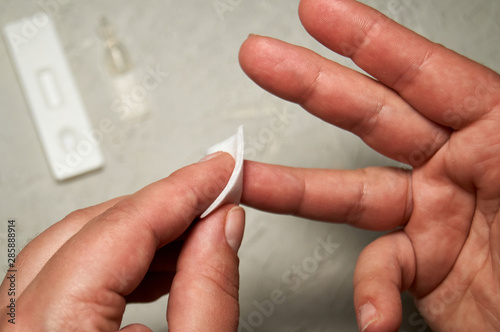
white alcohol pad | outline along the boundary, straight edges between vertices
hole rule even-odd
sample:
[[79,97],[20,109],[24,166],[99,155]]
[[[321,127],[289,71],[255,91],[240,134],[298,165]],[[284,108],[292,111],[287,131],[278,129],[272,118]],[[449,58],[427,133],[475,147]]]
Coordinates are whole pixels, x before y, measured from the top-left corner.
[[241,198],[243,183],[243,173],[244,151],[244,139],[243,128],[241,125],[237,130],[236,134],[221,142],[211,147],[207,151],[207,155],[220,151],[229,153],[235,159],[235,165],[233,171],[229,180],[222,192],[203,214],[199,218],[203,218],[222,205],[227,204],[238,204]]

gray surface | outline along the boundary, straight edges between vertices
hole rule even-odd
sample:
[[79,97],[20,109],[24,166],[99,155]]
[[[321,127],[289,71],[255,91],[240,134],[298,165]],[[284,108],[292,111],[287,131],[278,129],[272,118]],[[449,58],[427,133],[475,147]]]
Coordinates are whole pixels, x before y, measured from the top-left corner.
[[[245,124],[247,137],[262,135],[277,112],[287,112],[291,118],[283,131],[273,133],[253,157],[257,160],[294,166],[340,168],[357,168],[369,165],[388,165],[389,161],[368,149],[356,137],[325,124],[298,108],[268,95],[249,80],[240,69],[237,60],[239,46],[249,33],[269,35],[311,48],[343,64],[351,66],[350,61],[331,54],[311,38],[300,25],[296,12],[298,0],[252,0],[232,1],[234,9],[219,17],[211,1],[156,1],[122,0],[104,1],[56,0],[34,1],[0,0],[0,26],[45,8],[54,18],[92,123],[96,125],[103,119],[112,119],[116,130],[105,135],[102,144],[107,166],[102,170],[64,183],[55,182],[51,177],[15,73],[4,44],[0,43],[0,221],[15,217],[18,222],[18,241],[21,245],[73,210],[132,192],[201,157],[207,146],[231,134],[239,124]],[[345,226],[316,223],[286,216],[275,216],[247,209],[248,218],[245,238],[241,250],[241,320],[255,319],[256,303],[270,299],[273,290],[282,289],[287,298],[254,331],[356,331],[355,315],[352,303],[352,275],[357,255],[377,234],[356,230]],[[418,32],[499,71],[498,55],[500,50],[500,2],[495,0],[392,0],[364,1]],[[104,14],[108,16],[133,57],[137,76],[142,77],[148,68],[158,66],[169,74],[159,87],[148,94],[147,102],[151,110],[149,119],[135,126],[124,125],[112,110],[113,95],[111,91],[109,78],[103,68],[103,46],[96,33],[98,19]],[[300,286],[293,290],[282,279],[283,274],[308,260],[320,240],[326,241],[328,236],[339,247],[306,278],[299,275]],[[167,331],[164,315],[166,297],[152,304],[128,307],[124,322],[144,322],[155,331]],[[410,299],[404,296],[405,308],[402,331],[425,331],[425,325],[418,317]],[[3,249],[6,227],[1,227],[0,234]],[[5,265],[5,255],[1,255],[1,264]]]

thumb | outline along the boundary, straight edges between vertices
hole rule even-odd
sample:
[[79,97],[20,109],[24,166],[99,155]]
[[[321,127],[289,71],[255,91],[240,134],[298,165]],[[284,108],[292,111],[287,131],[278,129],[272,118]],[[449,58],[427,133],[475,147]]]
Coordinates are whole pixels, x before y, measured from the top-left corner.
[[167,312],[167,318],[170,331],[236,331],[238,327],[239,309],[238,297],[239,283],[239,274],[238,270],[239,260],[237,254],[243,235],[245,215],[243,208],[227,204],[197,223],[188,237],[180,254],[177,265],[177,271],[172,283]]

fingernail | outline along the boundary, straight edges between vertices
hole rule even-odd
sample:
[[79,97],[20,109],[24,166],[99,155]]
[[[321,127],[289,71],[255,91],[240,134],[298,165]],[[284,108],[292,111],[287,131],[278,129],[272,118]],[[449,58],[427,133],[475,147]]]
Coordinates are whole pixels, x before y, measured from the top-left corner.
[[230,247],[237,253],[240,247],[243,237],[245,222],[245,212],[243,208],[238,206],[233,208],[228,212],[226,216],[225,233],[226,239]]
[[212,159],[218,156],[223,153],[222,151],[218,151],[216,152],[215,152],[211,154],[207,155],[198,161],[198,163],[204,162]]
[[377,320],[379,316],[377,311],[375,307],[369,302],[367,302],[359,308],[359,319],[360,331],[363,332],[373,323]]

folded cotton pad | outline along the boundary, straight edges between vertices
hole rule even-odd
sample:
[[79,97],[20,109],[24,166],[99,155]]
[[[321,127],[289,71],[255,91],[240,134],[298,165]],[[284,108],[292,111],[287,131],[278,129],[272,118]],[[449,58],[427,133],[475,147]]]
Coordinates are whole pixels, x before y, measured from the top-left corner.
[[200,218],[204,218],[221,205],[230,203],[237,204],[240,202],[242,192],[243,178],[244,145],[243,126],[239,126],[236,134],[221,142],[211,147],[207,151],[207,155],[220,151],[229,153],[235,159],[235,165],[230,178],[226,186],[217,198],[201,216]]

